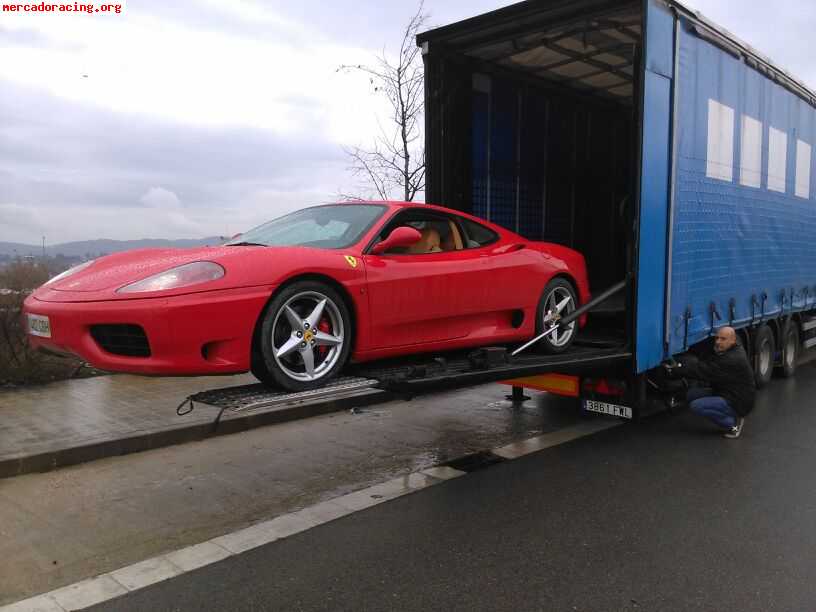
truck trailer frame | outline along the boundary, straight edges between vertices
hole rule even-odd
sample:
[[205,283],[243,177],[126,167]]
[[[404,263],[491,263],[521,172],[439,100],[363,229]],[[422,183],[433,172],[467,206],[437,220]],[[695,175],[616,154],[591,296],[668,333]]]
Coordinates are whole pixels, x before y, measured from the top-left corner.
[[792,375],[799,352],[815,345],[813,316],[816,305],[816,209],[812,147],[816,139],[816,93],[735,36],[675,0],[529,0],[418,35],[425,63],[427,200],[480,215],[531,238],[564,243],[585,253],[594,291],[627,277],[629,283],[619,311],[620,350],[632,354],[627,378],[644,393],[648,373],[676,354],[700,348],[720,325],[732,324],[752,358],[759,386],[767,383],[775,366],[785,375]]

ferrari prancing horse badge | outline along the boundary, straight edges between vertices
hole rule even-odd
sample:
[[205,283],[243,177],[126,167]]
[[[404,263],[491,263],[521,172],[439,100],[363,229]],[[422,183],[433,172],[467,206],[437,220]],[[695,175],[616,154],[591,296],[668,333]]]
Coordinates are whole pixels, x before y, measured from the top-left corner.
[[348,263],[352,268],[356,268],[357,266],[357,261],[355,257],[354,256],[346,255],[345,258]]

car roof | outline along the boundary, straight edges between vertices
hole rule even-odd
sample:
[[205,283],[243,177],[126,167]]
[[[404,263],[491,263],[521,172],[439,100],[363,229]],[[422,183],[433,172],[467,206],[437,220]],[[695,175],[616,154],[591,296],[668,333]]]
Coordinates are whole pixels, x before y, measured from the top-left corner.
[[460,210],[453,209],[438,205],[422,202],[391,201],[389,200],[354,200],[343,202],[334,202],[335,205],[362,204],[382,205],[387,206],[392,209],[417,208],[436,210],[443,213],[450,213],[473,219],[479,222],[493,226],[493,223]]
[[506,228],[487,220],[459,210],[448,208],[438,205],[421,202],[414,202],[383,200],[351,200],[353,201],[335,202],[331,205],[367,204],[385,206],[392,210],[396,210],[410,208],[418,208],[434,210],[439,212],[457,215],[474,221],[489,228],[505,238],[512,237],[518,237],[515,233]]

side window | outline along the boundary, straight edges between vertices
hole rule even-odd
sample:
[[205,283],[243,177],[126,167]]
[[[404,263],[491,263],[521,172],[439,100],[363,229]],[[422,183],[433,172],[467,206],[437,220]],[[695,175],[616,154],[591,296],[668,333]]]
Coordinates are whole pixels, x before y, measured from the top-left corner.
[[400,214],[388,223],[377,239],[382,240],[398,227],[404,226],[413,228],[420,232],[422,238],[416,243],[408,247],[400,247],[389,250],[387,254],[420,254],[459,250],[463,248],[464,241],[456,224],[445,215],[429,213],[420,209],[411,209]]
[[459,220],[463,228],[465,236],[463,238],[465,248],[476,248],[488,245],[498,240],[499,236],[492,230],[482,225],[464,218],[460,218]]

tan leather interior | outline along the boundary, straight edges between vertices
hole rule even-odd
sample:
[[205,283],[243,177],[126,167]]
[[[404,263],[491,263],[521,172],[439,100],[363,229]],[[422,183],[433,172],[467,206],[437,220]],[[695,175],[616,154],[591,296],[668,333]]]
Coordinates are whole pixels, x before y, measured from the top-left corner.
[[449,231],[441,245],[442,250],[445,251],[461,250],[463,246],[462,240],[458,229],[453,221],[449,220],[448,222],[449,226]]
[[421,239],[417,242],[407,248],[406,253],[413,254],[420,254],[425,253],[438,252],[442,250],[440,246],[440,236],[438,231],[431,227],[426,227],[421,232]]

